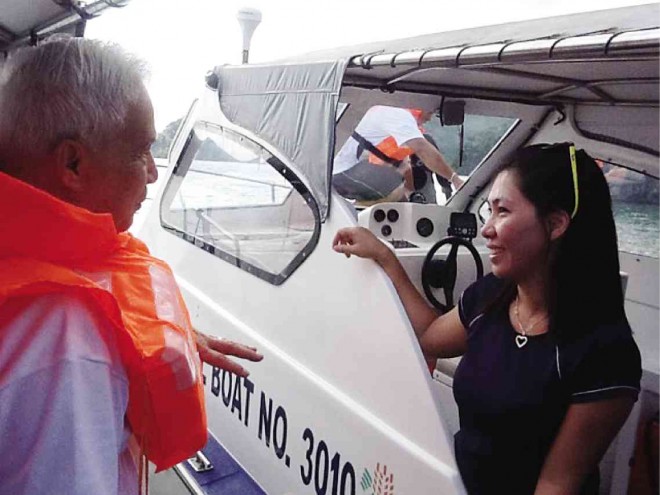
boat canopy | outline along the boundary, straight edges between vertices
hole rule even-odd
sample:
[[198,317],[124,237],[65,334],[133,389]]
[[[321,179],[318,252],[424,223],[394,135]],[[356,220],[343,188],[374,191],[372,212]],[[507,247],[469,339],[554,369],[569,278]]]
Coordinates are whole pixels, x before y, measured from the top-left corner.
[[[658,120],[660,31],[660,4],[638,6],[463,30],[319,51],[266,64],[216,67],[221,110],[230,121],[253,132],[288,158],[309,184],[318,202],[323,219],[327,211],[335,135],[335,122],[340,88],[356,87],[358,92],[344,91],[354,97],[382,99],[383,91],[423,96],[488,99],[554,107],[561,112],[567,109],[578,124],[579,113],[599,107],[624,111],[631,109],[649,119]],[[657,135],[641,136],[603,122],[603,126],[580,130],[600,138],[623,142],[641,152],[659,156]],[[594,121],[592,112],[587,120]]]
[[321,216],[325,218],[328,202],[331,164],[333,159],[335,118],[346,60],[327,62],[312,62],[287,65],[228,66],[216,68],[221,109],[224,115],[235,124],[250,131],[273,146],[288,159],[296,172],[305,179],[319,205]]
[[7,52],[11,49],[27,44],[35,44],[38,40],[55,33],[67,33],[79,36],[83,35],[86,22],[100,14],[103,10],[109,7],[121,7],[127,4],[129,0],[100,0],[84,2],[77,0],[0,0],[0,52]]

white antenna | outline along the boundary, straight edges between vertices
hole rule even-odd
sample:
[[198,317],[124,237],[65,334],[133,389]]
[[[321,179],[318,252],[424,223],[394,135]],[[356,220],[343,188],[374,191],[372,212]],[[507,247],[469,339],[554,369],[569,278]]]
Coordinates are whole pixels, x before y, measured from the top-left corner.
[[248,63],[249,49],[252,36],[262,19],[262,13],[257,9],[248,7],[239,8],[237,15],[237,19],[241,27],[243,35],[243,54],[242,63]]

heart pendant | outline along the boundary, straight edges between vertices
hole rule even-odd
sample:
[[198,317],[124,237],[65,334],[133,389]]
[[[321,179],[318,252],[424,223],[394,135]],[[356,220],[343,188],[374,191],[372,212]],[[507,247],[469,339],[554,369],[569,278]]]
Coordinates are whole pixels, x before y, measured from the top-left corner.
[[526,345],[526,344],[528,340],[527,336],[521,335],[516,335],[515,340],[516,344],[518,348],[521,348]]

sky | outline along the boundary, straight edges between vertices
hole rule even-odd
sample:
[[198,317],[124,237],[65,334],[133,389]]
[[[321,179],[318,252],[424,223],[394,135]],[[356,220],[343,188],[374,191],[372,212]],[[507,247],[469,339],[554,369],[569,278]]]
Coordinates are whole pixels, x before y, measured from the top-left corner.
[[465,0],[448,2],[440,0],[406,0],[399,2],[383,0],[132,0],[122,9],[107,9],[100,17],[88,22],[86,37],[115,41],[146,61],[151,72],[146,86],[154,103],[156,127],[159,132],[169,123],[185,115],[194,98],[200,93],[206,73],[216,65],[241,63],[242,37],[236,14],[241,7],[258,8],[262,14],[262,21],[253,35],[250,50],[250,62],[257,63],[326,48],[454,30],[559,15],[650,3],[638,0]]

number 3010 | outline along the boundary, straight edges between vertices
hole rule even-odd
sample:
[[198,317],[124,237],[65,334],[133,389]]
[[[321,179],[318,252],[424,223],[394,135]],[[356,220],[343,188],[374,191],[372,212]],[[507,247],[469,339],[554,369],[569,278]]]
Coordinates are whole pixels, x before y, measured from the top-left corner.
[[[341,461],[341,457],[339,453],[335,453],[331,460],[326,443],[321,440],[315,448],[314,437],[313,432],[307,427],[303,433],[302,439],[308,442],[308,448],[306,452],[306,457],[307,465],[300,467],[301,479],[305,485],[309,485],[314,479],[314,487],[317,495],[325,495],[329,493],[332,495],[355,495],[356,486],[354,469],[351,463],[347,462],[342,465]],[[330,491],[327,490],[330,483]]]

